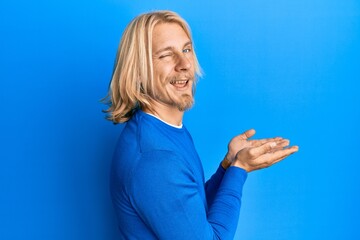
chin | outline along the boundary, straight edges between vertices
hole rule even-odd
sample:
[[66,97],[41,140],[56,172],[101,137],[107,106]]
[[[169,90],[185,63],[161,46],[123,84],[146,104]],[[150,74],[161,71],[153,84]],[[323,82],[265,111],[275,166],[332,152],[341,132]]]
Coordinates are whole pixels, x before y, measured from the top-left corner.
[[194,98],[192,96],[185,94],[187,95],[183,95],[183,98],[186,98],[181,102],[183,103],[180,103],[176,104],[177,107],[179,111],[185,111],[191,109],[194,104]]

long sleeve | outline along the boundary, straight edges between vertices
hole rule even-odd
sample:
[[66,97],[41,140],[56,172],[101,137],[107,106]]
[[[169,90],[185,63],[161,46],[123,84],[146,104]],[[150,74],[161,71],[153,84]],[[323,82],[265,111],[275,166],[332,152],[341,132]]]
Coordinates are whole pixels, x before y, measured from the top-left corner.
[[215,197],[217,191],[221,183],[223,177],[226,171],[220,164],[217,170],[205,184],[205,189],[207,202],[208,206],[211,206]]
[[152,151],[142,154],[141,165],[137,166],[132,175],[130,188],[128,189],[131,203],[147,226],[152,229],[157,238],[162,239],[232,239],[235,233],[240,211],[242,188],[248,174],[240,168],[232,167],[226,170],[217,191],[213,196],[213,202],[207,211],[206,206],[204,188],[204,184],[195,179],[198,179],[197,172],[183,159],[172,152],[168,151]]

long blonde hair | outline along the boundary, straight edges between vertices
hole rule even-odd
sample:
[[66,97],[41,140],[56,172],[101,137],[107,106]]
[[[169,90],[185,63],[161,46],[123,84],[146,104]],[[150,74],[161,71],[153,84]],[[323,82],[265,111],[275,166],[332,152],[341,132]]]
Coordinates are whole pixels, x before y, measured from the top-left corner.
[[[126,122],[131,118],[135,110],[139,108],[146,108],[151,110],[150,100],[150,96],[155,96],[153,73],[152,52],[152,33],[155,26],[160,23],[176,23],[180,25],[191,40],[191,31],[186,21],[174,12],[168,11],[156,11],[140,15],[132,20],[123,33],[118,49],[112,77],[109,88],[108,95],[104,100],[109,106],[108,110],[103,111],[107,113],[107,119],[116,123]],[[201,75],[200,67],[196,57],[195,51],[193,52],[195,61],[195,70],[197,77]]]

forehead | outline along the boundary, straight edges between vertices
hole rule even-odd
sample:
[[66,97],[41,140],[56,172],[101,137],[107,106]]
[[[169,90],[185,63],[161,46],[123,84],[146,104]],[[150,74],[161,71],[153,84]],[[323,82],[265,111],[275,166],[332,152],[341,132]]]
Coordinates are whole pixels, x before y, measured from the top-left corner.
[[152,40],[152,46],[155,52],[157,48],[168,47],[177,47],[182,45],[190,41],[189,37],[184,30],[179,24],[175,23],[160,23],[155,26],[153,31]]

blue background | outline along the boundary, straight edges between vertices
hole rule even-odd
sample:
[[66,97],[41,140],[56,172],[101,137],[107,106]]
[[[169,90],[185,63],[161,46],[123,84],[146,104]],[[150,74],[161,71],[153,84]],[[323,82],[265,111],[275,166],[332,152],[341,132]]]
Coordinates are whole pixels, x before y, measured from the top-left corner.
[[258,138],[281,135],[300,146],[300,151],[286,160],[268,169],[250,173],[244,190],[243,203],[236,239],[288,239],[359,239],[360,190],[358,172],[360,165],[360,109],[359,105],[360,57],[360,2],[355,0],[245,1],[120,1],[113,0],[93,1],[36,1],[2,1],[0,5],[0,98],[1,102],[0,147],[0,239],[118,239],[116,222],[109,196],[108,183],[110,161],[116,140],[122,126],[105,121],[101,110],[105,108],[99,101],[106,93],[119,40],[127,23],[139,13],[156,9],[170,9],[178,12],[191,24],[198,57],[205,74],[198,84],[195,107],[185,115],[185,123],[191,131],[208,177],[213,173],[226,151],[226,146],[230,138],[250,128],[256,128]]

